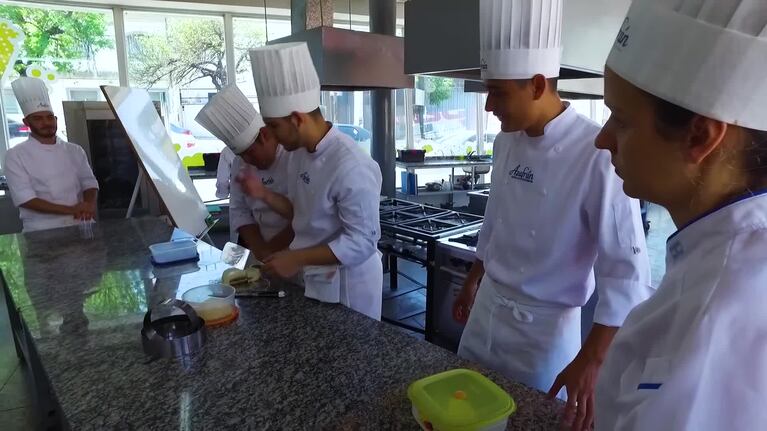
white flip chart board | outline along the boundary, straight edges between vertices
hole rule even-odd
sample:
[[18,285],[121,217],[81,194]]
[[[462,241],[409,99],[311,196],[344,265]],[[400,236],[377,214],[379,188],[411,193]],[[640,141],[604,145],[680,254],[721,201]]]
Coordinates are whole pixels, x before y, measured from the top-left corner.
[[140,165],[155,190],[164,204],[173,223],[179,228],[193,235],[199,235],[206,227],[206,220],[209,214],[188,173],[177,153],[162,121],[147,91],[143,89],[109,86],[102,86],[101,88],[115,116],[121,123],[133,147]]

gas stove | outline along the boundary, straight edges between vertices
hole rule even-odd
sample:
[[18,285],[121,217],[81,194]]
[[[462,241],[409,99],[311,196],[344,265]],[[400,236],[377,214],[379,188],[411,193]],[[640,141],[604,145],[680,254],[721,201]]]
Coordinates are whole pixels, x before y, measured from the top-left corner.
[[[420,239],[429,240],[434,240],[473,228],[481,224],[483,220],[483,217],[451,211],[444,211],[433,216],[405,222],[392,226],[393,230],[398,233],[405,235],[409,233],[414,234]],[[424,207],[428,210],[434,208]],[[403,213],[410,214],[410,211],[404,212]]]
[[471,262],[475,259],[476,247],[481,225],[475,225],[474,229],[462,231],[453,235],[442,238],[437,241],[437,248],[438,252],[452,257],[456,257]]
[[433,241],[437,239],[469,228],[482,223],[483,217],[470,214],[461,213],[449,210],[397,199],[387,199],[380,202],[380,211],[379,216],[383,233],[406,237],[416,241]]
[[487,203],[489,198],[490,190],[482,190],[468,193],[469,200],[468,211],[473,214],[484,215]]
[[380,214],[380,222],[386,224],[392,224],[392,225],[415,220],[419,219],[417,215],[408,214],[402,211],[388,211]]
[[438,216],[433,220],[449,223],[458,226],[462,226],[475,225],[483,221],[483,217],[475,215],[463,213],[456,212],[452,212],[445,215]]
[[420,220],[404,223],[402,226],[408,229],[421,232],[438,234],[455,229],[457,225],[435,219],[428,219]]
[[383,225],[389,225],[394,226],[408,222],[432,218],[436,216],[450,215],[451,211],[433,207],[412,203],[412,202],[390,199],[390,200],[381,202],[380,221]]
[[428,218],[447,214],[451,211],[447,210],[423,205],[420,205],[415,207],[402,209],[401,212],[421,218]]
[[412,208],[420,206],[419,204],[404,200],[396,199],[387,199],[380,202],[379,207],[379,212],[382,213],[397,210],[401,210],[407,208]]
[[459,236],[451,237],[446,240],[449,242],[456,243],[466,245],[464,246],[476,248],[478,243],[478,239],[479,231],[465,234]]

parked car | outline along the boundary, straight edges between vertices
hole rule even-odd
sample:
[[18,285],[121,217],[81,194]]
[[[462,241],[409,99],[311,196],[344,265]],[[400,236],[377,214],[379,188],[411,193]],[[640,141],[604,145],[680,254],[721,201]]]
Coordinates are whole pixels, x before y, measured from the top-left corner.
[[197,139],[190,130],[178,125],[171,123],[168,129],[168,133],[177,152],[185,167],[202,167],[205,165],[203,155],[209,153],[219,153],[226,146],[223,142],[217,139]]
[[20,122],[12,120],[8,120],[8,138],[24,138],[26,139],[29,135],[30,130],[28,126]]
[[369,140],[372,136],[371,132],[364,128],[350,124],[336,124],[335,126],[341,131],[349,136],[356,142],[361,142]]

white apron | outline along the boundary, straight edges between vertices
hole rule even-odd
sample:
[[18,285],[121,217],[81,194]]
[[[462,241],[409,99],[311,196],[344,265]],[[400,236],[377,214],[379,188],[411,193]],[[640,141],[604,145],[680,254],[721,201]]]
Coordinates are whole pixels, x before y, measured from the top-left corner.
[[381,257],[381,253],[377,252],[362,264],[351,268],[335,265],[305,267],[303,277],[305,288],[305,296],[324,302],[333,303],[339,303],[376,320],[380,320],[381,316],[382,302],[381,288],[383,281],[383,271]]
[[[486,275],[481,283],[459,346],[459,356],[482,364],[487,367],[499,371],[511,379],[543,391],[548,391],[559,373],[574,359],[581,347],[581,327],[580,308],[555,305],[521,297],[519,293],[494,281]],[[564,398],[564,389],[559,396]]]
[[383,274],[381,256],[376,247],[380,234],[380,224],[378,215],[381,180],[380,168],[369,156],[363,153],[349,137],[332,127],[318,145],[314,154],[302,149],[294,152],[289,170],[297,174],[290,187],[288,195],[293,204],[294,214],[292,225],[295,235],[290,250],[297,250],[326,244],[342,265],[310,266],[304,272],[305,296],[325,302],[340,303],[379,321],[381,314]]

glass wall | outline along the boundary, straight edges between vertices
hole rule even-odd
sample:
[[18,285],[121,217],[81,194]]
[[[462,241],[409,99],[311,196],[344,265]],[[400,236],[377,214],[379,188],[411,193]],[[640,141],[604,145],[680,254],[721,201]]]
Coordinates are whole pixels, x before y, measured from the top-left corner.
[[[22,115],[9,84],[20,75],[38,76],[46,79],[55,112],[59,120],[59,135],[66,140],[66,127],[61,101],[104,101],[99,85],[120,85],[121,67],[127,77],[127,85],[146,88],[153,99],[161,103],[164,120],[186,166],[203,165],[202,153],[221,151],[223,145],[195,122],[194,118],[211,95],[230,82],[229,72],[234,71],[234,80],[256,104],[255,92],[247,49],[290,34],[290,11],[283,2],[268,0],[264,9],[259,1],[249,16],[233,14],[231,21],[233,40],[227,40],[225,13],[212,10],[208,13],[188,14],[184,11],[174,12],[123,8],[124,32],[116,36],[114,21],[114,10],[110,8],[84,8],[52,3],[35,3],[0,0],[0,18],[8,19],[23,29],[26,38],[13,71],[4,81],[0,90],[7,128],[0,142],[0,164],[6,149],[26,140],[28,131],[22,122]],[[121,62],[117,54],[118,43],[125,46],[126,62]],[[227,64],[227,50],[234,51],[234,68]],[[156,2],[158,7],[166,6],[164,2]]]
[[172,15],[164,13],[125,11],[125,41],[128,61],[129,85],[147,89],[162,102],[162,113],[174,144],[179,152],[180,157],[189,165],[203,165],[202,153],[219,152],[223,147],[222,142],[196,138],[209,134],[193,120],[208,99],[208,95],[221,89],[228,83],[223,17],[192,15]]
[[413,136],[415,148],[424,149],[427,157],[442,156],[464,156],[476,151],[477,115],[477,93],[464,93],[464,81],[446,78],[419,76],[416,83],[416,100],[414,106],[414,113]]
[[234,17],[232,23],[234,40],[233,47],[236,66],[236,84],[253,103],[257,105],[257,98],[248,51],[251,48],[265,45],[267,41],[284,37],[291,34],[290,15],[278,14],[269,9],[268,20],[262,15],[254,17]]
[[256,104],[256,92],[252,72],[252,68],[248,53],[249,48],[265,45],[267,40],[266,34],[267,24],[262,18],[233,18],[233,28],[234,50],[236,65],[236,85]]
[[10,83],[19,76],[38,76],[46,82],[54,111],[58,119],[58,135],[66,140],[66,127],[62,105],[63,100],[104,100],[99,85],[118,85],[118,68],[115,47],[115,33],[112,10],[106,9],[79,8],[64,6],[46,6],[17,2],[1,2],[0,7],[0,18],[9,20],[21,28],[26,36],[10,75],[4,80],[2,91],[2,103],[7,124],[6,136],[8,148],[26,140],[29,132],[22,122],[23,116],[11,89]]
[[325,118],[354,140],[362,150],[369,154],[371,150],[372,129],[371,106],[370,101],[371,91],[322,91],[321,108]]
[[[55,72],[55,79],[49,85],[59,119],[62,138],[66,136],[61,100],[104,100],[98,87],[103,84],[118,85],[120,66],[125,68],[129,85],[147,88],[154,100],[161,102],[164,119],[181,156],[187,166],[203,165],[202,153],[221,151],[224,145],[193,120],[212,93],[234,81],[252,101],[258,104],[247,49],[290,34],[290,11],[274,0],[255,4],[249,16],[234,14],[230,17],[219,11],[204,13],[171,13],[167,11],[137,10],[126,7],[123,13],[125,33],[120,35],[126,51],[126,64],[119,66],[112,9],[81,8],[32,4],[0,0],[0,15],[23,25],[29,40],[20,56],[15,75],[39,70]],[[427,157],[456,156],[492,153],[492,144],[501,124],[492,114],[484,112],[485,94],[463,92],[463,81],[440,77],[418,76],[415,89],[394,90],[395,112],[395,148],[425,149]],[[369,92],[324,91],[322,97],[322,107],[328,118],[369,152],[372,134]],[[368,31],[369,6],[367,1],[334,0],[334,26],[361,31]],[[8,85],[9,79],[2,90],[3,106],[8,122],[8,139],[11,146],[23,140],[27,133],[21,122],[21,114]],[[601,124],[610,114],[600,101],[571,101],[576,109]],[[66,37],[54,35],[43,50],[37,48],[43,34],[55,34],[53,24],[67,30]],[[404,33],[403,4],[397,4],[397,34]],[[231,23],[232,40],[227,40],[227,23]],[[233,59],[233,64],[227,64],[227,58]]]

